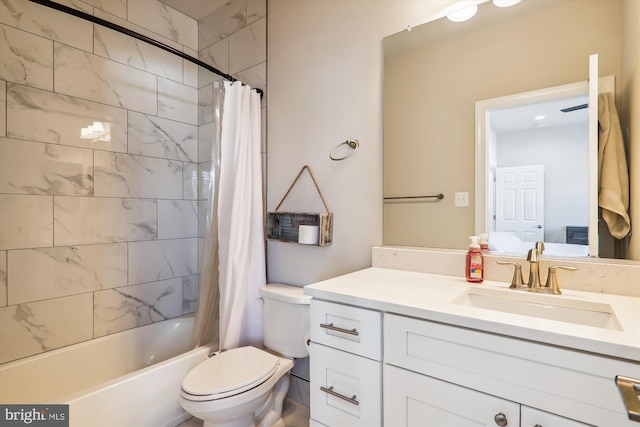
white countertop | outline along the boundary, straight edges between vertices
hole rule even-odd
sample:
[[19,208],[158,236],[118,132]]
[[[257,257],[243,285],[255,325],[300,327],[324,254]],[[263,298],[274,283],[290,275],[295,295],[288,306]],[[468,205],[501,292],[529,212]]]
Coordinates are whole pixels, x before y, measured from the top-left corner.
[[419,318],[539,342],[640,362],[640,298],[562,289],[563,295],[540,295],[553,301],[566,299],[609,304],[617,317],[621,330],[616,330],[508,313],[453,303],[473,287],[501,290],[517,293],[530,294],[522,291],[508,290],[509,283],[485,281],[481,284],[469,284],[464,278],[373,267],[306,286],[303,292],[315,298]]

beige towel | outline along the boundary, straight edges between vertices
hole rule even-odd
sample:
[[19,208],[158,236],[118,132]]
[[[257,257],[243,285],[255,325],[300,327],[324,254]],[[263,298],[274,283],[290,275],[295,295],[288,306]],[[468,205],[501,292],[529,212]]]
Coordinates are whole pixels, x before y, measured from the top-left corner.
[[612,236],[618,239],[623,239],[630,231],[630,219],[628,214],[629,202],[629,177],[621,128],[613,97],[610,93],[599,94],[598,111],[600,128],[598,144],[598,164],[599,190],[598,203],[602,210],[602,216],[606,223]]

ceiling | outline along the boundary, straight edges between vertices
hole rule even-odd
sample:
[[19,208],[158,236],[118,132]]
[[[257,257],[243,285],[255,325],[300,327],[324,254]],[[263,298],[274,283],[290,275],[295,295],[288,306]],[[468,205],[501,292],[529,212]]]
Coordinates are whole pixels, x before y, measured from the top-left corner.
[[159,0],[164,4],[198,21],[200,21],[214,11],[227,4],[230,0]]
[[563,112],[559,110],[563,109],[588,104],[588,95],[583,95],[535,104],[512,107],[491,112],[491,125],[494,130],[499,133],[504,132],[510,132],[542,127],[548,127],[580,123],[588,124],[588,108],[584,108],[569,112]]

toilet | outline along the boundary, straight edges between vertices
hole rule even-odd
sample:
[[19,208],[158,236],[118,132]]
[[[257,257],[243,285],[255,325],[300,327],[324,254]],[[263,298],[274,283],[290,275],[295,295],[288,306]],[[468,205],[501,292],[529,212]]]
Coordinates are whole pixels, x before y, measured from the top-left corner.
[[182,381],[180,403],[185,411],[204,421],[204,427],[285,427],[281,417],[283,402],[289,387],[289,373],[293,365],[293,358],[308,357],[307,343],[309,331],[309,306],[311,297],[304,295],[302,288],[278,284],[269,284],[260,289],[263,305],[263,329],[265,350],[248,346],[215,353],[192,369]]

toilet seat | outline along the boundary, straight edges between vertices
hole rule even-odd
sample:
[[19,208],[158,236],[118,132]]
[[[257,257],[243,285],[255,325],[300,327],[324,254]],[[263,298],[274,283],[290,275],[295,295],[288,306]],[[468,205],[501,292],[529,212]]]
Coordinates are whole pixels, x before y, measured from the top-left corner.
[[193,401],[204,401],[220,399],[242,393],[263,383],[274,374],[279,364],[279,358],[271,354],[251,346],[246,346],[222,352],[202,362],[189,372],[182,382],[183,397]]

